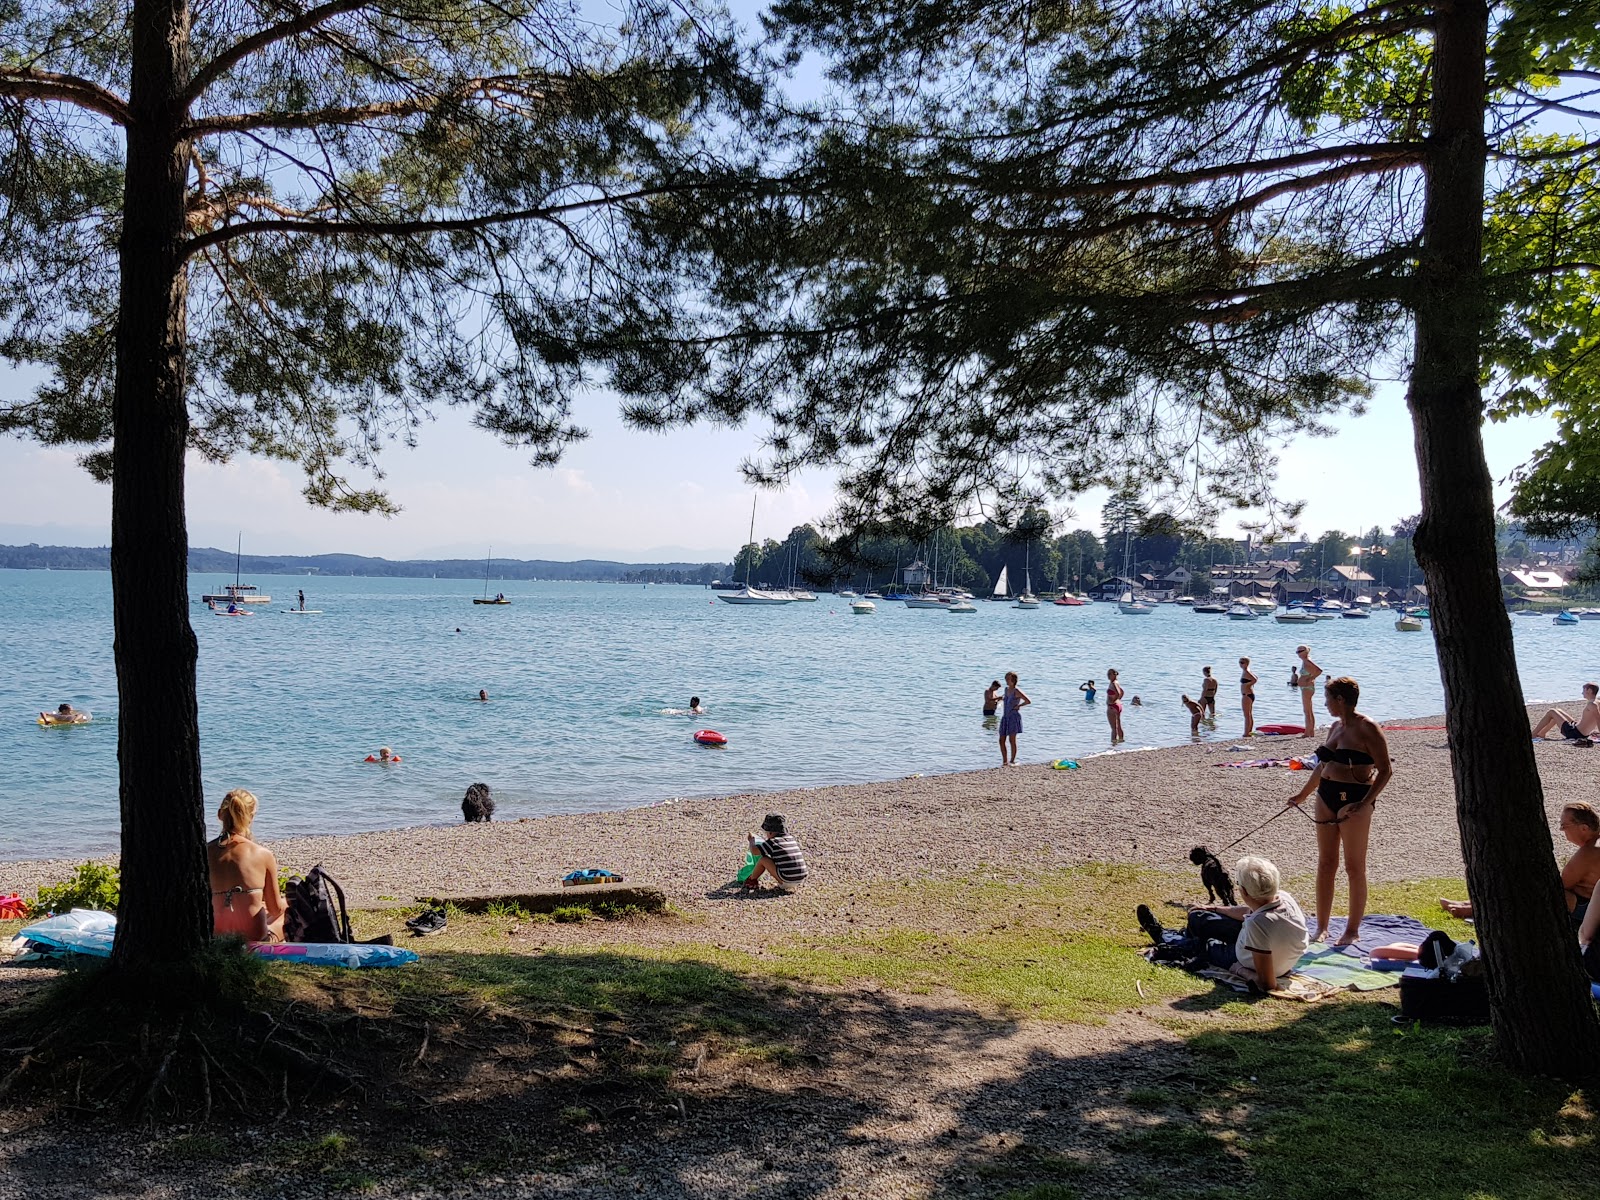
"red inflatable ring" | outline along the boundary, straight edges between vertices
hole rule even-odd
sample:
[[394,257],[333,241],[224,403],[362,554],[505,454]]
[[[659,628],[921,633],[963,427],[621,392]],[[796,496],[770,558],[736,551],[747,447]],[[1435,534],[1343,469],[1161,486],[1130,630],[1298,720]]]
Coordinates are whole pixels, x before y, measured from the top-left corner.
[[727,738],[722,734],[712,729],[701,729],[692,735],[694,740],[702,745],[715,746],[723,746],[727,744]]
[[1269,735],[1304,735],[1304,729],[1303,725],[1285,724],[1267,724],[1256,726],[1256,732]]

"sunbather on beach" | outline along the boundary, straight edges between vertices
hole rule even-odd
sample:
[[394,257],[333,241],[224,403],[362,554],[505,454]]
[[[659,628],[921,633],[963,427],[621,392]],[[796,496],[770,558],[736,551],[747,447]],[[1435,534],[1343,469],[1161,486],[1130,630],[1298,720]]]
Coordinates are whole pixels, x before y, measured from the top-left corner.
[[217,813],[223,832],[207,844],[214,934],[236,934],[250,941],[282,941],[285,905],[278,887],[278,865],[271,851],[250,839],[251,827],[259,805],[256,797],[246,789],[233,789],[226,794]]
[[[1583,923],[1590,905],[1594,889],[1600,882],[1600,814],[1587,802],[1573,802],[1563,808],[1557,825],[1567,841],[1577,848],[1562,870],[1561,877],[1568,908],[1575,928]],[[1463,919],[1474,917],[1473,902],[1440,898],[1440,906],[1450,915]]]
[[1243,905],[1201,905],[1190,909],[1183,938],[1170,938],[1146,904],[1135,909],[1139,924],[1158,946],[1172,946],[1176,954],[1203,957],[1265,991],[1282,984],[1308,946],[1307,922],[1299,905],[1291,895],[1280,888],[1280,872],[1268,859],[1250,855],[1237,862],[1234,874]]
[[781,892],[792,892],[807,878],[808,872],[798,841],[787,833],[785,818],[779,814],[767,814],[760,829],[767,837],[759,838],[753,834],[747,835],[749,851],[757,857],[758,864],[744,882],[744,887],[751,890],[759,890],[761,877],[770,875]]
[[1562,709],[1549,709],[1532,730],[1533,738],[1544,738],[1553,730],[1558,730],[1560,737],[1567,740],[1600,737],[1600,687],[1593,683],[1586,683],[1581,686],[1585,702],[1576,721]]

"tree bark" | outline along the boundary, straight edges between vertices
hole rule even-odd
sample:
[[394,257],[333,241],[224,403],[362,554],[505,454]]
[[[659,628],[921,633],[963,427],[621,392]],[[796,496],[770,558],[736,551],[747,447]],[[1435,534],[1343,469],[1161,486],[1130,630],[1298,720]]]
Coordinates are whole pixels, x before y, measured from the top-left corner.
[[119,704],[119,754],[122,837],[122,894],[112,967],[123,970],[190,958],[205,947],[212,935],[195,680],[197,647],[189,616],[184,478],[188,424],[185,371],[187,278],[182,247],[190,146],[180,136],[184,113],[179,97],[189,73],[189,12],[186,0],[135,0],[132,15],[132,51],[124,215],[120,246],[120,306],[116,338],[111,565]]
[[1492,484],[1483,449],[1479,351],[1489,315],[1483,285],[1482,236],[1486,151],[1484,128],[1488,7],[1480,0],[1462,0],[1437,7],[1423,243],[1414,304],[1415,350],[1408,401],[1412,412],[1424,512],[1414,543],[1429,586],[1430,610],[1443,683],[1463,854],[1487,971],[1498,1050],[1519,1071],[1584,1078],[1600,1071],[1600,1030],[1563,898],[1516,665],[1511,626],[1501,596],[1496,557]]

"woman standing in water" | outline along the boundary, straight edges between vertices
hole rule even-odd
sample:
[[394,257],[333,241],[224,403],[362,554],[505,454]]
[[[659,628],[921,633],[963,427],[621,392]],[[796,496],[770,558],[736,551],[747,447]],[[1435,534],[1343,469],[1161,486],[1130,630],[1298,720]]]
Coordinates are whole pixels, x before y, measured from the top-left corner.
[[[1014,671],[1005,674],[1006,686],[1003,697],[1003,713],[999,726],[999,740],[1002,757],[1002,765],[1016,765],[1017,753],[1017,737],[1023,728],[1019,708],[1029,705],[1031,701],[1018,687],[1018,675]],[[1008,754],[1008,738],[1009,742],[1009,759]]]
[[1309,657],[1309,648],[1301,644],[1296,651],[1300,661],[1297,673],[1296,685],[1299,689],[1303,705],[1304,725],[1304,737],[1315,737],[1314,695],[1316,679],[1323,674],[1322,669]]
[[1119,673],[1114,668],[1107,671],[1108,681],[1106,694],[1107,702],[1106,708],[1113,744],[1126,740],[1122,725],[1122,716],[1123,708],[1122,701],[1125,691],[1119,682]]
[[1254,688],[1259,678],[1250,671],[1250,658],[1241,656],[1239,663],[1241,670],[1241,700],[1245,726],[1243,736],[1247,737],[1252,736],[1254,729],[1253,713],[1255,698]]
[[1289,801],[1299,806],[1315,791],[1318,856],[1314,942],[1326,939],[1342,848],[1349,893],[1349,918],[1339,946],[1356,942],[1366,907],[1368,890],[1366,864],[1373,807],[1393,773],[1385,736],[1378,724],[1356,711],[1360,690],[1354,678],[1342,677],[1329,681],[1324,690],[1325,706],[1334,720],[1325,743],[1316,749],[1318,764],[1301,791]]

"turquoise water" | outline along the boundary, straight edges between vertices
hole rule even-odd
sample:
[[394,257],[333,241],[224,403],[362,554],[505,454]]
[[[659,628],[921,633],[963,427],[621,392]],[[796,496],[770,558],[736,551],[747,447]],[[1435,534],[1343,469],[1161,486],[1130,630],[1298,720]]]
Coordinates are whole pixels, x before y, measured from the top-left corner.
[[[880,602],[875,616],[857,617],[838,599],[773,608],[728,606],[697,587],[505,582],[511,607],[472,606],[482,587],[463,580],[329,579],[256,577],[276,601],[248,619],[218,619],[195,602],[204,779],[210,808],[230,786],[248,786],[263,801],[257,830],[266,836],[363,830],[455,821],[465,786],[480,779],[492,787],[502,818],[636,806],[667,799],[971,769],[999,763],[995,741],[978,716],[986,683],[1015,668],[1034,704],[1024,712],[1023,762],[1092,754],[1109,748],[1103,704],[1086,705],[1076,686],[1114,666],[1147,706],[1125,714],[1129,748],[1187,741],[1188,719],[1178,694],[1198,695],[1200,665],[1210,663],[1221,680],[1218,743],[1229,746],[1241,728],[1235,659],[1250,654],[1260,679],[1257,721],[1299,721],[1298,697],[1285,686],[1295,646],[1306,638],[1324,669],[1361,680],[1366,710],[1385,718],[1440,712],[1443,703],[1431,636],[1396,633],[1389,617],[1301,626],[1234,622],[1169,605],[1148,618],[1122,617],[1111,604],[1027,611],[986,603],[968,617]],[[116,709],[109,574],[0,571],[0,858],[78,856],[116,848]],[[1562,630],[1543,617],[1514,617],[1525,690],[1530,698],[1575,696],[1600,622]],[[88,727],[38,728],[34,715],[65,700],[96,714]],[[701,748],[689,736],[703,726],[728,735],[727,749]],[[382,744],[405,759],[390,769],[361,762]],[[300,586],[320,617],[283,614]],[[710,712],[698,720],[663,712],[684,706],[697,693]],[[191,577],[194,599],[222,582],[211,576]]]

